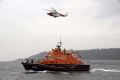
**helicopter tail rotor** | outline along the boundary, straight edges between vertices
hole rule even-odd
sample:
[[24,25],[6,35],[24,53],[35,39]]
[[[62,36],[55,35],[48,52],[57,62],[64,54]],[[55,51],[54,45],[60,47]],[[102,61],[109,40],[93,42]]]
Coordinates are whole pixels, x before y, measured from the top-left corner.
[[65,16],[68,16],[68,13],[66,13]]

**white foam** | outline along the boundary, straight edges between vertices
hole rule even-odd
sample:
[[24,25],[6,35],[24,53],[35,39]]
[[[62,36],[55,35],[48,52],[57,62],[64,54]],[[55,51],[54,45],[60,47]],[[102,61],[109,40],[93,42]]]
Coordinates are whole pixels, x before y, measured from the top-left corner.
[[62,72],[59,74],[71,74],[67,72],[66,72]]
[[43,70],[45,71],[39,71],[42,73],[47,73],[51,71]]
[[101,71],[108,72],[120,72],[120,70],[113,69],[109,69],[99,68],[97,69],[92,69],[91,72]]

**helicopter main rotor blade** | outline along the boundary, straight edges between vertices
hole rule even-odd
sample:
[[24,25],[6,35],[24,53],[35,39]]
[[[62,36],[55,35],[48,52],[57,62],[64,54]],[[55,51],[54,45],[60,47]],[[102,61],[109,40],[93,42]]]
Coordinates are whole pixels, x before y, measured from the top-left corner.
[[52,7],[51,8],[52,10],[56,10]]
[[61,9],[57,9],[60,10],[64,10],[62,7]]
[[45,9],[43,10],[50,11],[54,11],[52,10]]
[[[53,7],[50,8],[54,11],[58,11]],[[60,10],[64,10],[62,7],[61,9],[57,9]]]

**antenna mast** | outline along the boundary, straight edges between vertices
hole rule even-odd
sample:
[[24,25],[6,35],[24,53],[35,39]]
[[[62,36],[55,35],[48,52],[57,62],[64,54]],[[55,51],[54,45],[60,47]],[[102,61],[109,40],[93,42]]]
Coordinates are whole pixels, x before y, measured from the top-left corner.
[[59,41],[60,44],[57,45],[57,47],[60,51],[61,49],[61,44],[62,44],[61,41],[61,35],[60,37],[60,43]]

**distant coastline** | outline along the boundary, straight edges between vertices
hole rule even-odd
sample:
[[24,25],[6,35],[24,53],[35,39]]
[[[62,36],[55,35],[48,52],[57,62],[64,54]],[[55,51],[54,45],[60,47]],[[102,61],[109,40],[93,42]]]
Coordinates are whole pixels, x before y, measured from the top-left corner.
[[[101,49],[96,49],[82,50],[73,50],[79,52],[80,56],[81,54],[82,60],[120,60],[120,48],[104,48],[106,49],[103,48]],[[41,52],[35,55],[30,56],[30,57],[23,59],[22,60],[21,58],[14,61],[25,61],[25,59],[45,59],[45,54],[50,53],[50,51],[43,51],[45,52]]]

